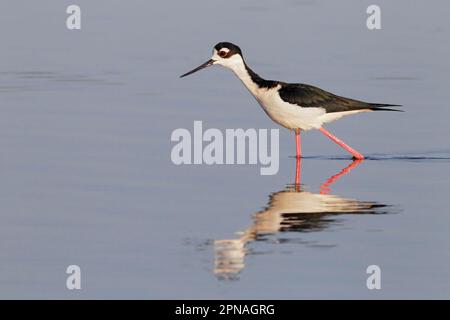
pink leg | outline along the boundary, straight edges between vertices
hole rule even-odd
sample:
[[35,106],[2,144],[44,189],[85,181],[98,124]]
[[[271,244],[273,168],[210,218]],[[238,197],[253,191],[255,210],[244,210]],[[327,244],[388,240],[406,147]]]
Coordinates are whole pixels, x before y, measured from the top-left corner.
[[296,146],[296,157],[297,159],[301,158],[301,143],[300,134],[300,130],[296,129],[298,130],[295,130]]
[[355,159],[362,160],[364,159],[364,156],[360,153],[355,150],[346,144],[341,140],[332,134],[322,127],[319,130],[328,137],[336,143],[352,154]]
[[299,191],[301,180],[301,158],[296,158],[296,170],[295,183],[295,187],[297,191]]

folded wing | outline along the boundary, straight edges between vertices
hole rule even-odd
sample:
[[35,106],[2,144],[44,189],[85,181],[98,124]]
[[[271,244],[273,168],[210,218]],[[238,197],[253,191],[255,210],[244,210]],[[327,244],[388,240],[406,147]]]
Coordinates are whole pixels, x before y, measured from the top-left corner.
[[279,91],[280,97],[287,102],[298,105],[304,108],[322,108],[326,110],[326,113],[343,112],[361,110],[386,111],[402,111],[388,107],[398,107],[401,105],[390,104],[370,103],[339,96],[313,86],[304,84],[289,84],[283,83]]

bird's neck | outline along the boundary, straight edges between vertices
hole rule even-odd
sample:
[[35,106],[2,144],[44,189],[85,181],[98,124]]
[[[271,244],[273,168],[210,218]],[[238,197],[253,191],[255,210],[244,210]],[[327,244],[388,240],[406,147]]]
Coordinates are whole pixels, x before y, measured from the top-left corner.
[[252,70],[251,71],[250,67],[244,62],[240,64],[233,67],[232,70],[236,75],[243,83],[246,87],[253,95],[257,97],[260,93],[261,90],[271,88],[277,85],[276,81],[266,80],[262,78]]

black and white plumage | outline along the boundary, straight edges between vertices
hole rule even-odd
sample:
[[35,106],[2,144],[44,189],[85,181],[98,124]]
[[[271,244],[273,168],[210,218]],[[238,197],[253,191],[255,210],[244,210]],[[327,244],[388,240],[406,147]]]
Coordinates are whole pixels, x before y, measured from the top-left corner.
[[[211,65],[221,65],[233,71],[259,103],[268,116],[274,121],[284,127],[295,131],[297,135],[302,131],[314,129],[319,129],[336,142],[349,151],[357,158],[363,159],[363,156],[347,146],[341,141],[322,128],[323,124],[334,121],[344,116],[357,113],[373,111],[400,111],[392,108],[400,105],[372,103],[342,97],[310,85],[297,83],[286,83],[281,81],[265,80],[250,69],[244,60],[241,49],[237,46],[228,42],[220,42],[214,48],[212,58],[201,66],[181,76],[184,77]],[[297,143],[297,155],[299,158],[299,137]]]

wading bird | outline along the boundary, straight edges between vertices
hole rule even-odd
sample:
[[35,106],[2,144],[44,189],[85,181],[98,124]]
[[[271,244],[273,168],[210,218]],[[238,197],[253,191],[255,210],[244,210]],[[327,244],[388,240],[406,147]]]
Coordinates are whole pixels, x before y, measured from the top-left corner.
[[319,130],[336,143],[352,154],[355,159],[364,159],[363,155],[352,148],[323,128],[323,124],[336,120],[347,115],[371,111],[401,111],[388,107],[396,107],[401,105],[373,103],[369,103],[339,96],[310,85],[297,83],[287,83],[279,81],[265,80],[252,71],[245,62],[240,48],[229,42],[221,42],[214,46],[212,59],[179,77],[184,77],[212,65],[221,65],[233,71],[259,103],[268,116],[274,121],[282,126],[295,132],[296,146],[296,157],[301,158],[301,151],[300,132],[315,129]]

